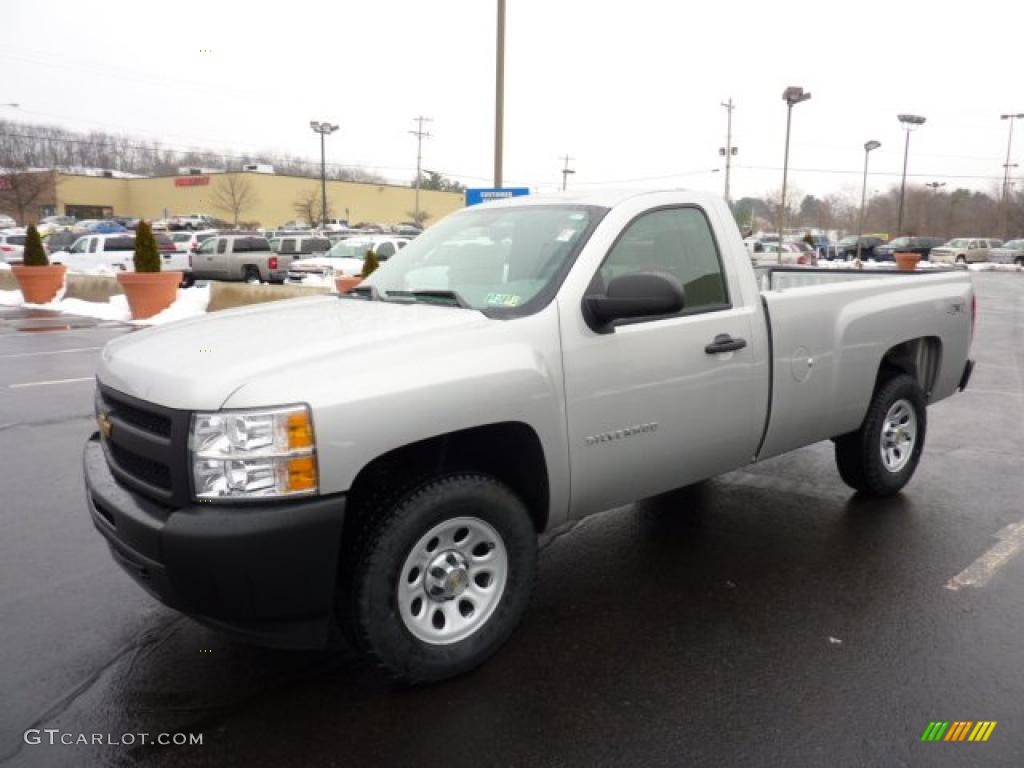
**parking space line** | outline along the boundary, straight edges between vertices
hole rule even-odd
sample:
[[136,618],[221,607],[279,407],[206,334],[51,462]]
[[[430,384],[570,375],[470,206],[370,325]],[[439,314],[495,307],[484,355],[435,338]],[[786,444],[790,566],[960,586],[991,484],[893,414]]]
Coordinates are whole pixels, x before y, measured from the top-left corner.
[[86,377],[65,379],[23,383],[7,385],[9,389],[16,389],[40,386],[94,381],[96,377]]
[[981,587],[986,585],[996,571],[1024,549],[1024,520],[1007,525],[995,535],[1000,541],[947,583],[945,588],[956,591],[964,587]]
[[93,347],[75,348],[51,351],[7,354],[0,354],[0,359],[7,359],[41,356],[47,356],[71,353],[100,350],[104,347],[93,346]]

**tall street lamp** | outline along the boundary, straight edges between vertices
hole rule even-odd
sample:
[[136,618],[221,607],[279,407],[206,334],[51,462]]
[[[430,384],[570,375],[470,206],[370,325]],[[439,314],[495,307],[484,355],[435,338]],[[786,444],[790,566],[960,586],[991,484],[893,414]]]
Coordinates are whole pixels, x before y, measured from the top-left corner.
[[858,234],[856,256],[858,262],[860,258],[863,234],[866,194],[866,186],[868,170],[868,161],[870,152],[879,148],[882,144],[875,140],[870,140],[864,144],[865,155],[862,188],[862,195],[860,207],[858,226]]
[[503,180],[503,129],[504,107],[504,75],[506,0],[498,0],[497,7],[496,73],[495,106],[494,178],[494,188],[501,188]]
[[929,202],[929,206],[927,219],[930,221],[931,217],[931,211],[934,210],[934,203],[937,198],[938,190],[946,186],[946,182],[931,181],[924,185],[932,190],[931,200]]
[[903,226],[906,180],[910,134],[912,130],[926,122],[926,118],[922,116],[907,114],[899,114],[898,119],[906,131],[906,135],[904,159],[899,206],[898,213],[897,236],[903,235]]
[[783,177],[779,216],[779,243],[778,262],[782,263],[782,245],[784,238],[784,232],[788,170],[791,118],[793,106],[811,98],[811,93],[803,91],[803,87],[791,86],[786,88],[782,96],[787,105],[787,117]]
[[316,133],[320,134],[321,144],[321,177],[322,187],[321,226],[326,228],[327,220],[326,173],[325,152],[325,137],[337,130],[340,126],[326,122],[310,121],[310,127]]
[[1003,236],[1005,240],[1008,236],[1008,200],[1010,161],[1014,122],[1015,120],[1024,118],[1024,113],[1018,113],[1016,114],[1002,114],[1000,119],[1009,121],[1009,135],[1008,139],[1006,160],[1004,166],[1004,175],[1002,200]]

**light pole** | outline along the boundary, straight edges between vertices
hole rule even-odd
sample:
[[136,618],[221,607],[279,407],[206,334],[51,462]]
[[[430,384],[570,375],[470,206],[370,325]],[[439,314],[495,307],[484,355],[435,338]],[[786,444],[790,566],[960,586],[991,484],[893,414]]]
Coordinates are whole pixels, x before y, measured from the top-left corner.
[[1015,120],[1024,118],[1024,113],[1018,113],[1014,114],[1002,114],[1000,119],[1009,121],[1009,131],[1006,160],[1004,166],[1003,195],[1002,193],[1003,236],[1005,240],[1008,236],[1008,201],[1009,179],[1009,168],[1017,166],[1011,166],[1010,161],[1014,122]]
[[722,102],[721,106],[727,110],[727,139],[726,146],[719,149],[719,155],[725,157],[725,171],[724,196],[727,204],[731,207],[730,194],[731,168],[731,157],[736,155],[738,152],[737,148],[733,147],[731,142],[732,114],[735,107],[730,96],[728,102]]
[[866,186],[868,170],[868,161],[870,152],[879,148],[882,144],[875,140],[870,140],[864,144],[865,155],[860,209],[858,223],[858,233],[856,258],[859,262],[861,251],[861,242],[863,238],[863,232],[865,208],[866,196]]
[[782,245],[784,238],[784,228],[785,220],[789,149],[792,110],[793,106],[811,98],[811,93],[804,91],[802,87],[792,86],[786,88],[782,96],[787,105],[787,117],[783,177],[779,215],[779,242],[778,263],[782,264]]
[[907,114],[899,114],[898,119],[906,131],[904,160],[898,213],[897,236],[903,235],[903,223],[907,168],[909,149],[910,132],[916,127],[922,125],[926,122],[926,118],[922,116]]
[[320,134],[321,144],[321,177],[322,187],[321,226],[326,228],[327,210],[326,183],[325,144],[325,137],[337,130],[340,126],[326,122],[310,121],[310,127],[316,133]]
[[575,170],[568,167],[571,159],[574,159],[567,155],[564,158],[564,166],[561,172],[562,174],[562,191],[565,192],[567,188],[567,177],[571,174],[575,174]]
[[503,134],[504,100],[504,72],[506,0],[498,0],[497,7],[496,73],[495,130],[494,159],[494,188],[502,188]]
[[409,132],[417,137],[417,159],[415,189],[415,208],[414,219],[417,225],[420,226],[420,199],[421,177],[421,156],[422,142],[423,138],[432,136],[423,130],[423,126],[424,122],[431,122],[432,118],[421,116],[414,118],[418,125],[417,129]]

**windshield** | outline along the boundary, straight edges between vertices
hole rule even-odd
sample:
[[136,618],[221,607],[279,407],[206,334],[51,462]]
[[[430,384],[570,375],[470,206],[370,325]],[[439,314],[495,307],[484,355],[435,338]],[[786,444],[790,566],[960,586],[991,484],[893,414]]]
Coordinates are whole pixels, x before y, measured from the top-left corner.
[[955,239],[950,241],[947,245],[953,248],[960,248],[967,247],[969,241],[966,239]]
[[1012,240],[1005,243],[1002,247],[1006,249],[1019,249],[1024,248],[1024,240]]
[[907,247],[912,245],[911,238],[907,237],[901,237],[893,240],[888,243],[888,247]]
[[381,298],[408,297],[412,291],[454,292],[456,297],[430,297],[434,301],[445,298],[452,302],[460,300],[470,307],[481,310],[498,310],[522,307],[556,283],[604,210],[593,207],[559,205],[511,207],[471,210],[455,215],[429,229],[382,265],[364,284],[376,286]]
[[373,248],[375,242],[367,240],[348,239],[339,242],[332,247],[325,255],[332,258],[348,258],[363,259],[367,251]]
[[840,245],[853,245],[857,243],[858,237],[856,236],[849,236],[842,238],[839,242]]

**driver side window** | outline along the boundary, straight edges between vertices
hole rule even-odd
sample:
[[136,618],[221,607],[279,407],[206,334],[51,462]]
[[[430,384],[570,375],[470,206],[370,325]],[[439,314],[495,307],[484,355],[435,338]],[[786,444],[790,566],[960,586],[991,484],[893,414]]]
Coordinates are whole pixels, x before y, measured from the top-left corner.
[[622,275],[638,272],[666,272],[675,276],[683,286],[685,302],[684,313],[722,309],[730,305],[717,247],[704,213],[699,208],[685,207],[654,211],[640,216],[631,223],[609,252],[599,272],[602,292],[611,280]]

